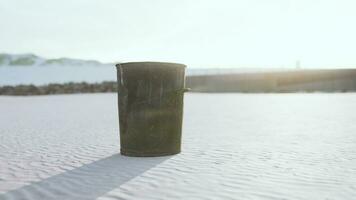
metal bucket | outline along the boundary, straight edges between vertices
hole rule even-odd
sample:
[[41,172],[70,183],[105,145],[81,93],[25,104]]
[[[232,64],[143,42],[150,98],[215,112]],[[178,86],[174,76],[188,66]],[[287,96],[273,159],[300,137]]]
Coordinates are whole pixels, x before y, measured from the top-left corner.
[[185,70],[186,66],[182,64],[155,62],[133,62],[131,63],[123,63],[117,64],[118,95],[120,134],[121,155],[130,156],[160,156],[176,154],[180,152],[181,148],[181,137],[183,110],[183,98],[184,92],[188,90],[185,87]]

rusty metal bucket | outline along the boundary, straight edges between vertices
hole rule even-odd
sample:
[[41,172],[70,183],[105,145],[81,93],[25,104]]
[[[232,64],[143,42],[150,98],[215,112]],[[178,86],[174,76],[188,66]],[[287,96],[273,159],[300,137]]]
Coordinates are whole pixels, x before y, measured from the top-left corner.
[[181,149],[181,138],[183,111],[183,100],[184,92],[189,90],[185,88],[185,70],[186,66],[182,64],[155,62],[133,62],[129,63],[123,63],[117,64],[118,95],[120,134],[121,155],[130,156],[139,156],[141,157],[170,155],[179,153]]

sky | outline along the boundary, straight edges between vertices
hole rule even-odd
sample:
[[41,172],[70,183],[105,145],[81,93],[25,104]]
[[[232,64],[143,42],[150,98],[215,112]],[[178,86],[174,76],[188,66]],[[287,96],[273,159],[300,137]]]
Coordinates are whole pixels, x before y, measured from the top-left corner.
[[66,57],[86,59],[95,59],[103,62],[158,61],[178,62],[197,67],[294,67],[299,60],[302,68],[350,68],[356,67],[356,1],[352,0],[181,0],[74,0],[0,0],[0,52],[7,53],[33,53],[47,58]]

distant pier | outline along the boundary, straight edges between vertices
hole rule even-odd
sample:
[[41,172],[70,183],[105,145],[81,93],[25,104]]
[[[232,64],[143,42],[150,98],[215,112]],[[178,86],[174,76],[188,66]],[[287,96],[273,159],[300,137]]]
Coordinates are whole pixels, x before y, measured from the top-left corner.
[[245,73],[227,74],[199,75],[187,77],[187,86],[191,88],[193,92],[232,92],[255,93],[264,93],[273,92],[277,93],[290,92],[352,92],[356,91],[356,69],[334,69],[312,70],[299,70],[290,71]]

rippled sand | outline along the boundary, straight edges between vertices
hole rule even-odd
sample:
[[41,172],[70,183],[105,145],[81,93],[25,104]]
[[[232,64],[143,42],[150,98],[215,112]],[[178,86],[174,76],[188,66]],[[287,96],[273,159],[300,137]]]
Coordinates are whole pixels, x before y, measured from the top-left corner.
[[67,95],[32,97],[0,97],[0,199],[24,199],[28,200],[49,199],[67,199],[71,200],[92,199],[213,199],[354,199],[356,195],[356,94],[187,94],[185,100],[185,113],[183,133],[183,151],[180,155],[154,158],[132,158],[119,155],[119,145],[116,94],[91,94],[89,95]]

